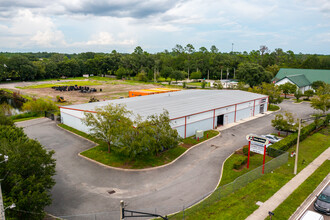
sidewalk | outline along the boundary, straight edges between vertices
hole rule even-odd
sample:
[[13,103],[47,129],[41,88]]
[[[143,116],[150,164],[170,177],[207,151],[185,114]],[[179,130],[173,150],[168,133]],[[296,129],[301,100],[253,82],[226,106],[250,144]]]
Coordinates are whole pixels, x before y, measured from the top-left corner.
[[270,198],[265,202],[247,218],[245,219],[248,220],[263,220],[268,216],[268,212],[271,211],[275,210],[286,198],[297,188],[325,161],[330,159],[330,148],[329,148],[316,158],[316,159],[300,172],[286,184]]

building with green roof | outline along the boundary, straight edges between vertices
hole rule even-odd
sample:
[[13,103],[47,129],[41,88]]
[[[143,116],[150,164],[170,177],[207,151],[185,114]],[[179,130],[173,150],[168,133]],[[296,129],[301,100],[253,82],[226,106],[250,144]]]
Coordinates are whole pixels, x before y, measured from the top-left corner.
[[273,81],[276,85],[279,85],[284,84],[288,82],[296,85],[302,92],[303,93],[307,90],[312,89],[311,84],[316,81],[322,81],[326,83],[330,83],[330,70],[326,70],[306,69],[297,69],[281,68],[274,78]]

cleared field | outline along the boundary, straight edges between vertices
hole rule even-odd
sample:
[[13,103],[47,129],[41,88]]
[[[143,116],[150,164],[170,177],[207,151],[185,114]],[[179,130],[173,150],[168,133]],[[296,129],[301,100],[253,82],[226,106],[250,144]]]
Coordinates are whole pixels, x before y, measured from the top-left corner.
[[[51,98],[55,101],[57,96],[62,96],[67,102],[63,105],[73,104],[77,104],[86,103],[93,97],[101,101],[112,99],[117,99],[122,97],[127,98],[129,90],[149,89],[163,87],[162,85],[128,80],[116,80],[108,78],[98,77],[92,77],[88,79],[81,80],[77,78],[75,80],[62,82],[63,81],[57,81],[42,83],[40,82],[30,83],[26,86],[22,86],[18,84],[14,89],[20,91],[22,94],[29,95],[36,98],[43,97],[47,97]],[[84,86],[88,86],[91,88],[95,88],[98,92],[88,93],[82,93],[78,91],[56,91],[50,87],[57,86],[75,86],[73,85]]]

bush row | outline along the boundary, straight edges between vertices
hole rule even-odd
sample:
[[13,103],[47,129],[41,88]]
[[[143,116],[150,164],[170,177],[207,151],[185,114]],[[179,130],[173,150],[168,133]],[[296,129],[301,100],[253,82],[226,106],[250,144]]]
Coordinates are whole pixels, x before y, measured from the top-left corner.
[[[300,141],[304,140],[305,138],[309,136],[309,134],[321,126],[327,126],[330,118],[330,114],[328,114],[326,118],[327,119],[321,119],[317,120],[310,124],[306,126],[301,129],[300,137]],[[298,135],[297,132],[287,136],[287,137],[283,139],[278,142],[274,143],[271,147],[278,150],[286,151],[291,147],[297,143],[297,139]]]

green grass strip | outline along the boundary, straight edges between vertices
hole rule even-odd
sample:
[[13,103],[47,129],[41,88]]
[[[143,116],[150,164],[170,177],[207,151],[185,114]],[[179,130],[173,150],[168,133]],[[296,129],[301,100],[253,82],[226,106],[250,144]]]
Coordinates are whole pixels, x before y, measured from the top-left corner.
[[98,85],[102,85],[102,83],[95,81],[69,81],[67,82],[59,82],[51,84],[46,84],[34,85],[22,87],[18,87],[16,88],[25,89],[30,89],[45,88],[49,88],[55,86],[72,86],[76,85],[81,86],[89,86]]
[[44,116],[36,116],[34,117],[21,118],[13,120],[14,124],[16,122],[20,122],[30,120],[40,118]]
[[270,104],[268,110],[269,111],[276,111],[280,109],[280,107],[279,106]]
[[330,160],[326,160],[318,169],[299,186],[290,196],[273,211],[275,215],[271,219],[278,220],[284,220],[288,219],[305,200],[317,187],[329,173],[330,167]]

